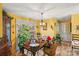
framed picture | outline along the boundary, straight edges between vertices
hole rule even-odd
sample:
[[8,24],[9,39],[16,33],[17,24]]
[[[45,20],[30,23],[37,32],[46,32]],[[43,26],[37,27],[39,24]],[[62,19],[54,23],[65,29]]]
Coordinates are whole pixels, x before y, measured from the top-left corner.
[[51,24],[51,28],[53,31],[53,26]]
[[43,25],[43,30],[47,30],[47,23],[45,23],[44,27]]
[[78,26],[77,24],[76,29],[79,30],[79,25]]

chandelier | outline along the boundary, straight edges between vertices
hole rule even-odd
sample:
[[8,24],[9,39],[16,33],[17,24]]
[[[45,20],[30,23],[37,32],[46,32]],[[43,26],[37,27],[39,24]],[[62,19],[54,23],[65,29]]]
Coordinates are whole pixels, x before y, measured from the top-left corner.
[[44,21],[43,20],[43,12],[41,12],[41,20],[40,24],[41,26],[45,25]]

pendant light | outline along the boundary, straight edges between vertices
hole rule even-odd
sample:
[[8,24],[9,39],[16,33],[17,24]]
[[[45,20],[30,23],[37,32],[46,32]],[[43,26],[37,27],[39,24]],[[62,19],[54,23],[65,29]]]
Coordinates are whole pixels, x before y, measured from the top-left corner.
[[41,19],[40,26],[46,25],[45,24],[43,21],[43,12],[41,12]]

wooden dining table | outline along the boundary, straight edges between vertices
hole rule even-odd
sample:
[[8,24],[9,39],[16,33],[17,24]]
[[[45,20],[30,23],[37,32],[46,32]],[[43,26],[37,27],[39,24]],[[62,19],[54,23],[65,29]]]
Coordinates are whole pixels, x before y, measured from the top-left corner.
[[34,47],[30,46],[30,42],[26,42],[24,45],[24,49],[25,49],[31,52],[33,56],[35,56],[37,51],[39,51],[42,47],[43,49],[44,45],[48,42],[47,41],[43,41],[45,40],[37,42],[36,43],[40,45],[38,46],[32,46]]

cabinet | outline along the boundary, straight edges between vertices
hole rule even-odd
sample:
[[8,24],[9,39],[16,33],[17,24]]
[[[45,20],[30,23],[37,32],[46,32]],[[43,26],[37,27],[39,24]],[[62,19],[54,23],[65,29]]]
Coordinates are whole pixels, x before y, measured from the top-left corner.
[[3,13],[3,25],[2,23],[3,27],[3,36],[4,37],[0,38],[0,56],[4,56],[11,55],[10,50],[11,47],[10,36],[11,38],[10,33],[11,33],[10,30],[10,22],[11,24],[10,20],[11,20],[8,16],[4,10]]

